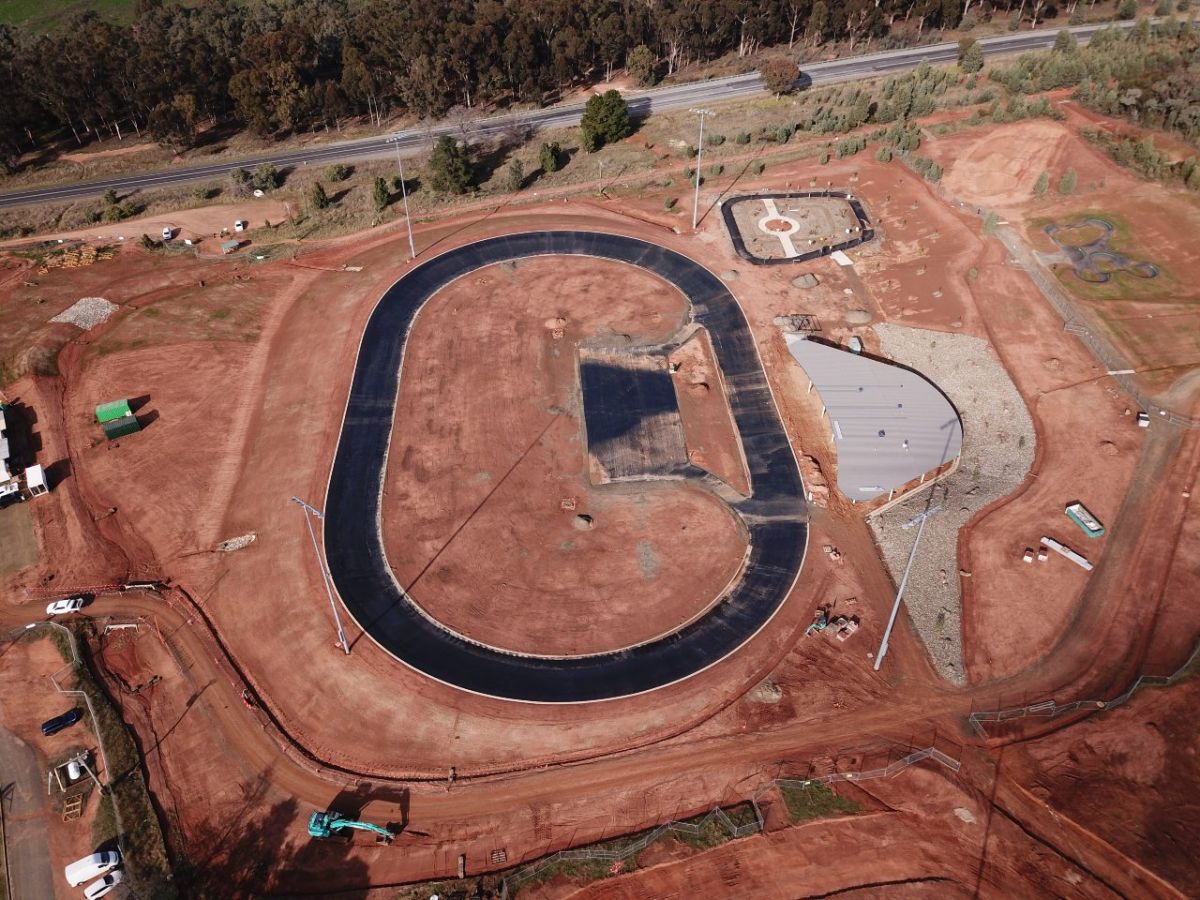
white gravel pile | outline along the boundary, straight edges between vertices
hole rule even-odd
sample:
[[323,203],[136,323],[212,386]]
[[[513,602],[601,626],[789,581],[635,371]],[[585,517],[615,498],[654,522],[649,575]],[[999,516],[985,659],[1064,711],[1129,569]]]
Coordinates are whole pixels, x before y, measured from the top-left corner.
[[66,310],[51,319],[52,323],[66,323],[75,325],[85,331],[95,327],[107,320],[120,307],[103,298],[97,297],[88,297],[79,300]]
[[961,334],[935,332],[883,323],[874,326],[885,355],[924,374],[948,396],[959,412],[963,426],[963,452],[959,468],[947,479],[870,519],[871,526],[894,580],[899,584],[918,529],[900,527],[933,504],[941,507],[927,522],[904,596],[908,613],[941,675],[954,683],[964,683],[961,636],[961,596],[957,552],[958,531],[982,508],[1013,491],[1024,479],[1034,459],[1035,434],[1031,417],[1012,380],[983,339]]

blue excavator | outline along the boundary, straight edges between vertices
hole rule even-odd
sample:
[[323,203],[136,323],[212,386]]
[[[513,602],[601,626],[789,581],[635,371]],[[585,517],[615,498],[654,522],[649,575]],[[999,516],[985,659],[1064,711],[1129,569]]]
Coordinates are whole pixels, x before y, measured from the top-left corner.
[[319,812],[313,812],[308,825],[308,832],[310,836],[318,838],[330,838],[338,834],[355,830],[359,830],[371,832],[377,835],[377,839],[388,843],[395,837],[394,833],[386,827],[345,818],[339,813],[333,811]]

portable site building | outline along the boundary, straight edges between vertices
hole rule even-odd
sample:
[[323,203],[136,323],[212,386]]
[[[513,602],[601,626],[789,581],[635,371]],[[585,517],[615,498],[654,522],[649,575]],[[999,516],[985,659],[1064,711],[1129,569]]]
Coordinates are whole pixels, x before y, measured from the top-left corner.
[[95,412],[97,422],[103,425],[111,421],[132,416],[132,411],[126,398],[118,400],[102,403],[97,406]]
[[106,421],[102,423],[106,438],[110,441],[140,431],[140,426],[136,417],[131,414],[119,418]]

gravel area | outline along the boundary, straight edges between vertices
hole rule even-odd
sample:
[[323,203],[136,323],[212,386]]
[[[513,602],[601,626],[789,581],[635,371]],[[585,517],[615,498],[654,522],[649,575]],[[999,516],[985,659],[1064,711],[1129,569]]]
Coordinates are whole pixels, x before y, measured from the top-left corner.
[[107,320],[120,307],[103,298],[95,297],[81,298],[70,307],[49,321],[56,323],[67,323],[76,325],[85,331],[97,326]]
[[1030,415],[1012,380],[984,340],[972,336],[929,331],[890,324],[876,324],[884,355],[921,372],[938,385],[958,409],[963,425],[963,452],[959,467],[950,477],[869,519],[893,579],[899,584],[918,528],[902,529],[903,524],[932,505],[941,509],[927,520],[917,558],[914,562],[904,599],[907,611],[941,675],[956,684],[966,683],[962,660],[961,591],[957,560],[958,532],[981,508],[1011,493],[1024,479],[1034,459],[1035,433]]

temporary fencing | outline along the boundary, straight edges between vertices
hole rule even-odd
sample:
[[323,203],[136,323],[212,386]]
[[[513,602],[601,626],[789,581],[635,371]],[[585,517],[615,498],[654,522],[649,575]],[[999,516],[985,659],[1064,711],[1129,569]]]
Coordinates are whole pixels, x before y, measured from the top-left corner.
[[1114,708],[1125,703],[1142,687],[1168,687],[1190,674],[1200,661],[1200,644],[1198,642],[1186,662],[1173,673],[1167,676],[1140,675],[1126,691],[1111,700],[1080,699],[1061,704],[1052,699],[1046,699],[1029,705],[989,711],[973,711],[968,718],[969,724],[978,735],[984,738],[990,737],[985,727],[987,723],[999,723],[1030,717],[1050,719],[1080,711],[1091,711]]
[[807,777],[781,776],[764,783],[742,803],[753,809],[754,821],[738,824],[725,812],[740,804],[715,808],[698,820],[674,821],[659,826],[615,848],[611,840],[601,845],[559,851],[521,868],[503,878],[501,896],[506,898],[514,894],[521,884],[533,879],[551,867],[568,862],[602,862],[621,863],[629,859],[670,833],[696,836],[716,822],[733,839],[745,837],[762,831],[764,822],[760,801],[767,792],[780,787],[804,787],[818,784],[826,786],[839,781],[854,782],[895,776],[911,766],[926,760],[932,760],[955,772],[959,771],[961,762],[935,745],[914,750],[886,765],[858,771],[838,771]]

